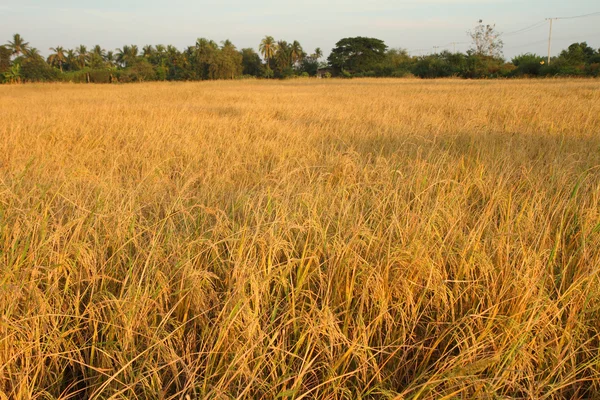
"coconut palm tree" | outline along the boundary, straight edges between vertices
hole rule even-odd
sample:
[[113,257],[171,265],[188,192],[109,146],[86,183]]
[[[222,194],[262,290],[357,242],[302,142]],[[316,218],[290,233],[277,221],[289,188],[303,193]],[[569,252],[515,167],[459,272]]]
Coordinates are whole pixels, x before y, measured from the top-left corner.
[[34,59],[41,58],[41,54],[39,50],[36,48],[30,47],[24,50],[24,56],[28,59]]
[[129,53],[130,53],[130,48],[128,45],[124,45],[122,48],[118,48],[116,51],[116,60],[118,64],[124,65]]
[[316,61],[318,61],[323,55],[322,51],[319,47],[315,49],[314,55],[313,55]]
[[277,50],[276,57],[277,65],[281,71],[290,66],[292,58],[291,55],[291,46],[286,41],[282,40],[277,42]]
[[113,51],[109,51],[106,53],[105,60],[109,67],[111,67],[111,68],[115,66],[115,56]]
[[72,49],[66,50],[66,62],[68,70],[73,71],[71,70],[75,70],[77,67],[77,55],[75,50]]
[[88,51],[86,46],[84,45],[80,45],[76,50],[77,56],[77,60],[79,68],[82,69],[86,67],[88,59]]
[[117,49],[116,59],[118,63],[123,66],[128,67],[134,64],[136,59],[138,58],[139,49],[137,45],[124,45],[121,49]]
[[63,66],[67,61],[67,60],[64,48],[60,46],[58,46],[54,48],[50,48],[50,50],[54,52],[54,53],[49,56],[48,59],[48,63],[53,66],[58,66],[61,72],[63,71]]
[[88,54],[87,61],[88,59],[88,65],[92,68],[98,69],[99,68],[103,68],[105,65],[106,50],[105,50],[99,45],[95,45],[92,49]]
[[259,50],[267,62],[267,68],[270,69],[270,59],[274,57],[277,51],[277,46],[273,37],[271,36],[266,36],[261,42],[259,46]]
[[106,55],[106,50],[105,50],[99,45],[95,45],[92,50],[92,54],[99,57],[100,59],[104,60]]
[[151,45],[147,45],[142,48],[142,54],[144,58],[151,58],[155,52],[155,50],[153,46]]
[[22,54],[26,54],[25,53],[29,46],[29,42],[25,42],[19,33],[13,35],[13,40],[8,42],[8,48],[12,50],[13,54],[14,55],[18,57]]
[[291,60],[294,65],[299,61],[301,61],[304,55],[304,51],[303,51],[302,47],[298,41],[294,41],[291,46],[290,49]]
[[150,57],[150,62],[154,64],[155,65],[165,66],[167,59],[167,51],[165,46],[161,44],[159,44],[154,47],[154,52],[151,58]]

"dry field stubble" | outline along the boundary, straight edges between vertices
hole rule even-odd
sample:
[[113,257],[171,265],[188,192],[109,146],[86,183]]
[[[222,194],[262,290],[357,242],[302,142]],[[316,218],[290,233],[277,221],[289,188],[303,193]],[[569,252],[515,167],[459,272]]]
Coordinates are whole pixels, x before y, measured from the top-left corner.
[[300,80],[287,82],[158,83],[120,86],[34,85],[0,87],[0,398],[30,399],[83,398],[143,399],[258,398],[593,398],[600,394],[600,84],[593,80],[534,81]]

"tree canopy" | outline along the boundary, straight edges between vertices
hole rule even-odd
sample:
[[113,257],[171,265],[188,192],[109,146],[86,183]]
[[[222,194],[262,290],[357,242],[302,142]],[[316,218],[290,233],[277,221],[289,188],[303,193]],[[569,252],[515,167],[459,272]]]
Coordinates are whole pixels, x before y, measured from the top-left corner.
[[380,39],[363,37],[353,37],[351,38],[345,38],[337,42],[336,46],[332,51],[328,59],[329,63],[335,70],[339,71],[343,70],[354,73],[359,73],[369,71],[373,69],[385,59],[385,54],[388,46]]
[[192,45],[181,50],[172,45],[148,44],[141,46],[130,44],[115,50],[108,50],[97,44],[90,47],[82,45],[69,49],[59,45],[50,49],[46,59],[20,35],[16,34],[4,45],[0,45],[0,83],[14,83],[38,81],[65,81],[83,83],[139,82],[153,80],[186,81],[190,80],[233,79],[244,77],[269,78],[287,78],[303,76],[326,76],[334,75],[348,77],[399,77],[413,75],[423,78],[433,78],[454,76],[466,78],[483,78],[525,76],[600,76],[600,49],[594,49],[585,42],[574,43],[551,60],[551,65],[546,64],[546,58],[535,54],[521,54],[507,63],[501,55],[502,43],[493,25],[484,25],[481,21],[471,33],[473,48],[465,53],[445,51],[424,56],[411,56],[406,50],[399,48],[389,49],[382,40],[368,37],[353,37],[341,39],[332,50],[326,62],[321,61],[324,52],[319,47],[309,54],[298,40],[279,40],[267,35],[258,44],[258,52],[251,48],[237,49],[229,39],[219,42],[206,38],[200,38]]

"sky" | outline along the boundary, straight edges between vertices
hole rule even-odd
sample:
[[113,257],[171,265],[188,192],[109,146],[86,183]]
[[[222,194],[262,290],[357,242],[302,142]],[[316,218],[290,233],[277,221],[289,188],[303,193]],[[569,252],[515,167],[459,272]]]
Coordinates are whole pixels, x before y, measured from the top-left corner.
[[[261,39],[266,35],[274,36],[276,40],[299,41],[309,54],[318,46],[327,55],[340,38],[355,36],[369,36],[384,40],[389,47],[407,49],[418,55],[454,48],[451,42],[457,42],[456,50],[466,51],[470,47],[467,32],[481,19],[486,23],[495,24],[498,31],[504,32],[504,56],[509,59],[515,55],[530,52],[546,55],[548,43],[548,22],[543,22],[546,17],[566,17],[600,12],[599,0],[331,0],[296,0],[292,2],[280,0],[220,0],[0,0],[0,43],[5,43],[16,33],[20,33],[31,45],[47,55],[50,47],[61,46],[71,49],[83,43],[89,47],[98,44],[109,50],[121,47],[125,44],[171,44],[181,49],[194,44],[197,38],[204,37],[219,42],[228,38],[239,48],[251,47],[256,49]],[[592,47],[600,48],[600,14],[592,17],[554,21],[552,49],[554,55],[573,42],[587,41]],[[510,33],[529,27],[533,28],[516,34]]]

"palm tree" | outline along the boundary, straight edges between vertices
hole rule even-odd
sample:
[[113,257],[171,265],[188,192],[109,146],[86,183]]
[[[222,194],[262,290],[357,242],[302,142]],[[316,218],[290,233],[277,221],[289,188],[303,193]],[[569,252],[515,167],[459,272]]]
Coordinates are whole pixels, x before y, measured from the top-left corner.
[[304,52],[299,42],[298,41],[294,41],[291,46],[290,50],[291,52],[292,64],[295,64],[303,58]]
[[33,47],[25,49],[24,54],[27,59],[34,59],[41,58],[41,56],[40,51],[36,48],[31,48]]
[[319,48],[316,48],[313,57],[314,55],[315,60],[319,61],[318,60],[323,56],[322,50],[318,47]]
[[106,56],[106,51],[99,45],[95,45],[92,50],[92,54],[99,57],[100,59],[104,60]]
[[79,66],[81,69],[85,68],[87,63],[88,55],[87,47],[85,45],[81,45],[76,49],[77,55],[77,59]]
[[117,49],[116,59],[118,63],[122,65],[127,67],[132,65],[138,57],[139,49],[137,45],[124,45],[121,49]]
[[130,51],[130,49],[128,45],[124,45],[122,48],[118,48],[116,51],[116,60],[119,64],[123,65],[125,62],[125,60]]
[[70,49],[66,51],[66,61],[69,70],[74,70],[77,65],[77,56],[75,50]]
[[106,51],[99,45],[95,45],[92,49],[88,54],[87,58],[89,66],[95,69],[102,68],[106,65],[104,63],[106,55]]
[[13,54],[14,55],[18,57],[20,55],[25,53],[29,46],[29,42],[25,42],[23,38],[18,34],[14,34],[13,37],[13,41],[9,41],[8,44],[8,48],[12,50]]
[[278,67],[282,70],[290,66],[292,57],[291,56],[291,47],[286,41],[282,40],[277,42],[277,49],[276,58]]
[[48,61],[50,65],[54,66],[58,65],[59,68],[62,73],[63,69],[63,64],[67,61],[64,48],[60,46],[56,46],[58,47],[52,48],[49,49],[55,53],[51,54],[48,58]]
[[142,52],[144,58],[150,58],[154,54],[155,50],[153,46],[151,45],[147,45],[143,47]]
[[159,65],[164,67],[167,59],[167,51],[165,46],[161,44],[159,44],[155,46],[154,51],[154,56],[151,60],[155,65]]
[[272,36],[266,36],[261,42],[259,46],[259,50],[263,56],[266,60],[268,69],[270,69],[270,59],[273,58],[277,51],[275,40]]
[[108,51],[106,54],[105,59],[109,67],[114,67],[115,63],[115,56],[113,51]]

